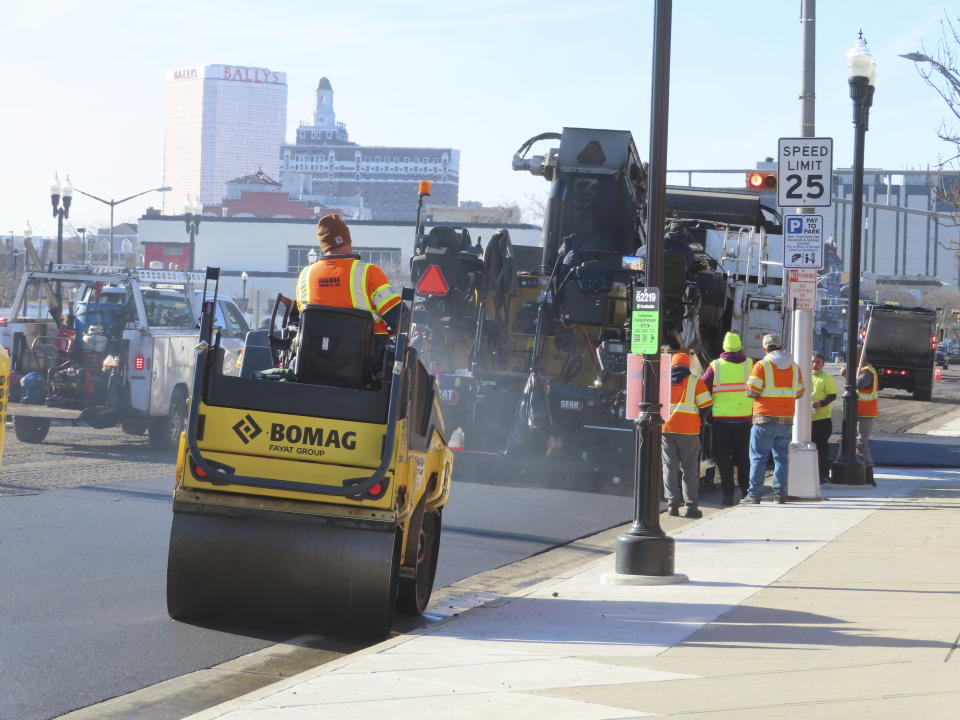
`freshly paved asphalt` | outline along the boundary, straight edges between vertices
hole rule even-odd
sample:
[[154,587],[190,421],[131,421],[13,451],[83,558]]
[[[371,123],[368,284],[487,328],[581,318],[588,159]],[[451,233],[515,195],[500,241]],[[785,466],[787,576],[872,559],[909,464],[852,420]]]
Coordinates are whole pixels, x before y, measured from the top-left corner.
[[[27,720],[53,717],[272,645],[284,636],[196,627],[169,620],[165,607],[165,567],[170,518],[170,479],[169,475],[126,482],[0,495],[0,713],[0,717]],[[462,483],[456,485],[445,514],[437,587],[486,571],[629,520],[633,506],[628,498],[573,492]]]

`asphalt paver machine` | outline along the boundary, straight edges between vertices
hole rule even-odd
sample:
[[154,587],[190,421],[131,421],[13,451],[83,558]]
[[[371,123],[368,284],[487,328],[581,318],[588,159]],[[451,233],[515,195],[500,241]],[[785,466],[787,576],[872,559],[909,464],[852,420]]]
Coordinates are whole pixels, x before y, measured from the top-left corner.
[[435,382],[408,343],[405,327],[391,341],[378,341],[372,333],[372,318],[366,311],[310,305],[298,311],[289,299],[279,296],[269,329],[248,333],[239,377],[225,375],[210,303],[204,302],[189,420],[179,447],[167,576],[167,608],[172,619],[219,624],[235,621],[366,639],[380,639],[389,632],[393,611],[419,615],[429,602],[438,558],[442,510],[451,489],[452,463]]

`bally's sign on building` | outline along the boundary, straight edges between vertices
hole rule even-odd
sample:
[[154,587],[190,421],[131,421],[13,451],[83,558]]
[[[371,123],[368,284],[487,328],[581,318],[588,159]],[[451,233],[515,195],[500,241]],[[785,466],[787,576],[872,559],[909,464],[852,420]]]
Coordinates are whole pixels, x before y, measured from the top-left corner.
[[266,68],[226,65],[218,65],[199,67],[190,67],[171,70],[167,72],[167,81],[210,79],[266,84],[286,85],[286,73],[270,70]]

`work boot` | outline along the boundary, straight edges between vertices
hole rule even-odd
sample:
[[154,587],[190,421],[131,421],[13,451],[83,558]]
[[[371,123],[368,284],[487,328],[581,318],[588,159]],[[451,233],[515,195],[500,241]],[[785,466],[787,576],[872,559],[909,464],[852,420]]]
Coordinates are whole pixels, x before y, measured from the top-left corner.
[[729,493],[724,493],[722,501],[723,506],[734,506],[733,492],[727,492]]
[[702,510],[701,512],[697,506],[688,506],[685,511],[684,517],[691,519],[698,519],[703,517]]
[[741,504],[760,504],[761,500],[759,495],[752,495],[748,494],[744,495],[741,501]]
[[877,486],[876,482],[874,478],[874,466],[867,466],[865,469],[865,482],[870,485],[875,487]]
[[783,495],[778,493],[774,495],[774,501],[778,504],[784,504],[786,501],[786,497]]
[[669,508],[668,514],[671,516],[675,517],[679,517],[679,506],[677,505],[671,505]]

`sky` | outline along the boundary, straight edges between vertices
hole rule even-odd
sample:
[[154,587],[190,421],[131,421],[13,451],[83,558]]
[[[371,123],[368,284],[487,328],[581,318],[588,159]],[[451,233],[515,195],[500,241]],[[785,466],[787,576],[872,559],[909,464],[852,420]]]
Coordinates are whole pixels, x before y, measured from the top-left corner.
[[[181,0],[152,3],[93,0],[77,3],[34,0],[6,4],[0,33],[0,155],[0,236],[20,233],[29,219],[35,235],[55,235],[48,188],[55,172],[69,174],[74,186],[101,197],[118,199],[162,184],[162,138],[165,71],[174,68],[217,63],[264,67],[288,73],[288,142],[298,122],[312,118],[315,83],[324,75],[332,82],[336,115],[359,144],[453,147],[461,151],[460,199],[526,205],[548,193],[545,180],[511,170],[511,155],[528,137],[575,126],[632,130],[641,158],[649,157],[650,82],[653,39],[653,0],[500,0],[435,2],[278,0],[272,2]],[[669,169],[745,168],[776,154],[777,138],[800,136],[801,29],[799,0],[675,0],[673,9],[668,151]],[[866,145],[866,167],[925,168],[950,152],[935,134],[948,113],[941,99],[919,77],[914,63],[896,56],[925,47],[931,55],[939,43],[945,2],[877,0],[833,0],[817,4],[816,135],[834,138],[834,167],[852,165],[853,127],[844,56],[861,29],[880,68]],[[67,227],[107,227],[109,208],[76,194]],[[159,206],[160,196],[153,193],[116,207],[116,222],[135,221],[149,204]]]

